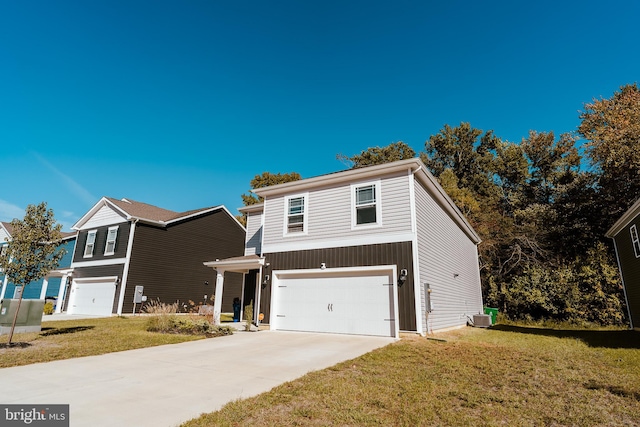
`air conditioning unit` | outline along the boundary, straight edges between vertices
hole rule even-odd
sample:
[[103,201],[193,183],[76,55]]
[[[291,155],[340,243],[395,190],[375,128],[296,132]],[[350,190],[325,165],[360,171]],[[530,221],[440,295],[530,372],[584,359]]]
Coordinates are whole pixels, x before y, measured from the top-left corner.
[[473,315],[473,326],[476,327],[481,327],[486,328],[491,326],[491,318],[489,315],[485,314],[477,314]]

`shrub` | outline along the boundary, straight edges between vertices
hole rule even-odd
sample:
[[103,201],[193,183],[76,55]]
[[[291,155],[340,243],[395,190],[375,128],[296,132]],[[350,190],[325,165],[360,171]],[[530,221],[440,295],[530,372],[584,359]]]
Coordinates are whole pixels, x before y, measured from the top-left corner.
[[153,332],[166,332],[171,329],[175,319],[179,304],[178,302],[171,304],[162,303],[158,300],[151,300],[145,305],[141,311],[148,314],[151,314],[146,321],[146,330]]
[[54,306],[52,302],[48,301],[50,302],[46,302],[44,305],[43,311],[45,315],[49,315],[53,314],[54,310]]
[[247,331],[251,331],[251,326],[253,319],[253,301],[252,299],[249,305],[245,307],[244,315],[246,323],[245,326],[245,330]]

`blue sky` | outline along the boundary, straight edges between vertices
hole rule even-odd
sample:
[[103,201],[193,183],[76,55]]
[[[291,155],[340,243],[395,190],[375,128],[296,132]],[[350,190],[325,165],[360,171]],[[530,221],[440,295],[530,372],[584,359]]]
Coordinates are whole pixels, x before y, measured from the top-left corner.
[[103,196],[132,199],[179,211],[224,204],[235,214],[253,176],[263,172],[299,172],[304,178],[345,169],[335,154],[352,155],[373,146],[384,146],[401,139],[419,152],[427,139],[448,124],[456,127],[462,121],[516,143],[530,131],[572,132],[579,123],[579,111],[594,98],[609,97],[622,85],[639,81],[640,4],[637,0],[587,1],[261,1],[0,0],[0,165],[4,184],[0,193],[0,221],[23,216],[26,205],[47,201],[66,231]]

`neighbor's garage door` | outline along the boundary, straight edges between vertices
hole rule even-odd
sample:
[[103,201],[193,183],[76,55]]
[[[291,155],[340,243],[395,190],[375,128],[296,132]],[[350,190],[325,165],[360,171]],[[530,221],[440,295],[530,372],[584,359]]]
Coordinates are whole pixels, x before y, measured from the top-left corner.
[[112,312],[116,287],[113,279],[102,281],[88,281],[74,280],[71,288],[67,313],[72,314],[105,315],[110,315]]
[[397,337],[395,301],[394,269],[384,269],[364,270],[360,268],[350,269],[341,269],[307,272],[303,270],[282,272],[274,272],[273,291],[274,304],[271,319],[271,328],[281,330],[338,333]]

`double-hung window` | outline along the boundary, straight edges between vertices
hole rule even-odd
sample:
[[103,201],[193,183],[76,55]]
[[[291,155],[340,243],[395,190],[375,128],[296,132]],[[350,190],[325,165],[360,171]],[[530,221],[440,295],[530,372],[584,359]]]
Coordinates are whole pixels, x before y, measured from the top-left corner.
[[116,242],[118,230],[118,226],[112,226],[114,227],[109,227],[107,235],[107,238],[105,247],[105,251],[104,255],[113,255],[115,252]]
[[630,228],[631,239],[632,241],[634,251],[636,258],[640,258],[640,241],[635,223]]
[[285,202],[286,214],[286,221],[285,234],[302,233],[306,233],[307,229],[306,206],[306,195],[297,195],[295,196],[287,197]]
[[380,198],[380,183],[378,182],[354,185],[352,187],[352,226],[355,227],[369,225],[378,225],[381,223]]
[[84,252],[84,257],[92,257],[95,245],[97,230],[92,230],[88,232]]

